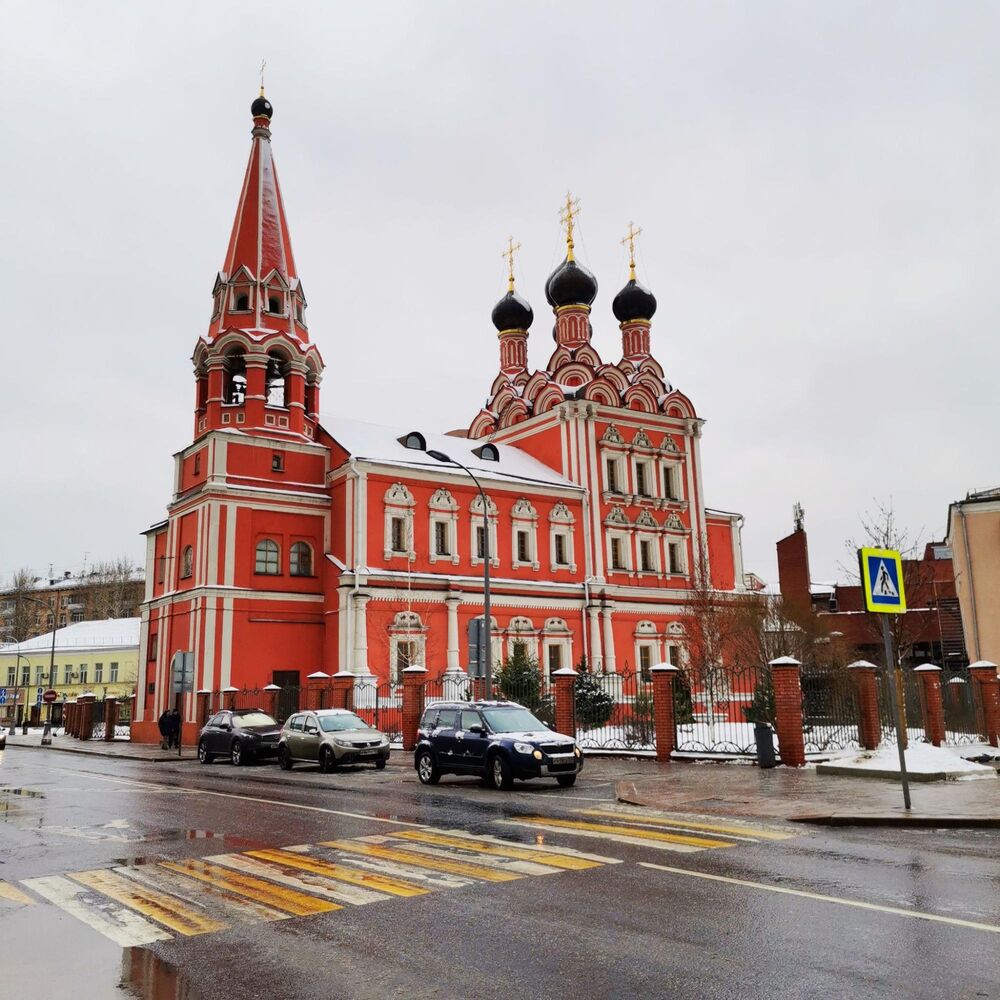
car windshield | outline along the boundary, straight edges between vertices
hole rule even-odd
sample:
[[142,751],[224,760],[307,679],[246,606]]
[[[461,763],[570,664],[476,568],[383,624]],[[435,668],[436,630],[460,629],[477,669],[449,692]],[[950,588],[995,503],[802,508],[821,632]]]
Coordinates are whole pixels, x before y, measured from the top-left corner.
[[274,718],[263,712],[254,711],[240,714],[234,714],[232,720],[234,727],[238,727],[277,726],[278,724]]
[[544,731],[548,728],[529,711],[522,707],[518,706],[507,708],[484,708],[482,712],[491,729],[497,733],[524,732],[533,732]]
[[319,717],[320,726],[324,732],[332,732],[372,728],[359,717],[351,713],[344,713]]

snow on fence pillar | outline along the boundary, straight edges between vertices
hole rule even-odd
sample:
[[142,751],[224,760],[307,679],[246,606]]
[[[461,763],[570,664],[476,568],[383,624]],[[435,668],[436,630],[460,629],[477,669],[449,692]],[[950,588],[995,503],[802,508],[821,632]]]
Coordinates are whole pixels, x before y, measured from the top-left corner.
[[658,762],[668,762],[676,745],[676,728],[674,708],[674,682],[679,669],[668,662],[651,667],[653,694],[653,705],[656,757]]
[[348,671],[339,671],[331,677],[333,693],[332,697],[333,703],[331,707],[347,709],[352,709],[353,705],[354,675]]
[[324,691],[331,676],[323,671],[316,671],[307,676],[306,710],[316,710],[324,707]]
[[978,694],[978,702],[981,712],[985,739],[992,747],[1000,746],[1000,680],[998,680],[997,665],[991,661],[981,660],[969,665],[970,676],[973,678],[975,690]]
[[273,718],[278,719],[278,698],[281,690],[280,686],[272,683],[265,686],[262,691],[267,692],[267,711]]
[[104,703],[104,741],[111,742],[114,740],[118,716],[118,706],[117,699],[113,697],[107,697]]
[[858,734],[861,747],[870,750],[877,749],[881,741],[881,726],[878,702],[878,689],[877,680],[879,668],[877,665],[865,660],[859,660],[847,666],[856,679],[859,711]]
[[923,692],[923,720],[926,739],[934,746],[941,746],[946,740],[942,693],[940,679],[941,668],[931,663],[924,663],[914,668],[914,673],[919,676]]
[[575,684],[577,672],[569,667],[564,667],[553,672],[551,676],[553,681],[555,696],[555,732],[575,738],[576,732],[575,709]]
[[412,751],[415,747],[420,718],[423,712],[427,669],[419,665],[412,665],[402,670],[403,690],[402,721],[402,742],[404,751]]
[[775,727],[777,731],[781,763],[787,766],[798,767],[805,765],[805,756],[802,711],[802,697],[800,675],[800,662],[792,657],[785,656],[770,661],[775,701]]

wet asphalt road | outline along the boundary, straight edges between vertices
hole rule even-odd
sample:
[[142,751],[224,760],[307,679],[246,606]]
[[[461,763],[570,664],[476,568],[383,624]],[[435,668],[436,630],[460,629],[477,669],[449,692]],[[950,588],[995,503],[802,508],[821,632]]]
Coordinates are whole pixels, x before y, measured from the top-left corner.
[[[128,763],[27,750],[9,750],[0,755],[0,977],[19,998],[70,996],[91,1000],[127,996],[164,998],[503,997],[1000,997],[1000,833],[993,831],[824,830],[675,814],[652,817],[614,802],[614,779],[628,775],[628,762],[591,762],[572,791],[539,782],[495,794],[471,779],[446,779],[435,789],[422,788],[409,768],[349,770],[329,777],[301,767],[288,776],[272,766]],[[198,895],[205,886],[162,865],[224,855],[234,865],[268,866],[252,852],[311,844],[300,856],[370,868],[338,868],[339,876],[384,879],[392,892],[369,905],[340,901],[343,908],[277,920],[259,896]],[[159,895],[127,916],[165,939],[124,948],[92,925],[118,904],[92,891],[82,918],[35,892],[38,887],[111,877],[116,885],[137,885],[112,870],[158,879]],[[202,926],[177,931],[177,915],[156,910],[156,897],[201,914]],[[318,906],[331,906],[311,874],[290,895]],[[517,843],[535,859],[512,862],[504,842]],[[164,898],[164,877],[192,888]],[[425,838],[431,852],[421,858],[411,838]]]

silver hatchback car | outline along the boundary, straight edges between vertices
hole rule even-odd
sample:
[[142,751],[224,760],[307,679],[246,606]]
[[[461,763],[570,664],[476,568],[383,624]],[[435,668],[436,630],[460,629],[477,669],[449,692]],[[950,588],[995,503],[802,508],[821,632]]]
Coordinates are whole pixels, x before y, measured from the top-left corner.
[[385,767],[390,754],[389,737],[369,725],[352,711],[345,709],[321,709],[296,713],[287,719],[280,734],[277,754],[281,769],[290,770],[296,762],[318,763],[320,772],[334,771],[340,764],[373,763],[378,770]]

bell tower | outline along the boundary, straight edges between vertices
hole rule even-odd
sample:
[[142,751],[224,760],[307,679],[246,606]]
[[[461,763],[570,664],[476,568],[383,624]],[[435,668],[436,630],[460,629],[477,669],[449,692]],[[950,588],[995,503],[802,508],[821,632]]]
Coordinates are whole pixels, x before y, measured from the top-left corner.
[[207,334],[198,340],[193,358],[197,386],[195,421],[195,439],[213,430],[228,429],[286,437],[290,435],[313,439],[316,433],[323,362],[317,348],[310,343],[305,317],[306,300],[294,259],[287,220],[271,148],[271,122],[274,110],[262,91],[251,107],[253,141],[225,259],[212,287],[213,309]]

